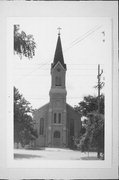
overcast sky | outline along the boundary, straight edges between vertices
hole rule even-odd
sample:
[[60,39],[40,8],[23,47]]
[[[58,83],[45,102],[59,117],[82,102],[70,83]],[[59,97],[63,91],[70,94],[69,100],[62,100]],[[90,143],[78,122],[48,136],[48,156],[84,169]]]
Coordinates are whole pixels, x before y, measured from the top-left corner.
[[[36,52],[34,58],[30,60],[26,58],[20,59],[18,55],[16,55],[12,52],[14,69],[13,74],[13,85],[18,88],[20,93],[30,102],[33,108],[38,108],[45,104],[45,103],[49,102],[49,91],[51,87],[51,77],[50,72],[51,64],[53,61],[57,40],[57,36],[58,32],[57,28],[61,26],[61,38],[62,46],[63,50],[64,60],[67,66],[66,79],[67,99],[67,103],[73,106],[78,104],[82,100],[84,96],[89,95],[97,95],[97,91],[94,87],[97,83],[98,64],[100,64],[102,70],[103,68],[102,81],[106,80],[105,74],[105,70],[108,64],[110,47],[109,44],[110,35],[109,31],[110,27],[110,21],[106,18],[78,18],[72,17],[74,18],[12,18],[11,24],[20,24],[20,29],[26,32],[26,34],[33,34],[34,38],[37,45]],[[102,92],[104,92],[104,88]]]

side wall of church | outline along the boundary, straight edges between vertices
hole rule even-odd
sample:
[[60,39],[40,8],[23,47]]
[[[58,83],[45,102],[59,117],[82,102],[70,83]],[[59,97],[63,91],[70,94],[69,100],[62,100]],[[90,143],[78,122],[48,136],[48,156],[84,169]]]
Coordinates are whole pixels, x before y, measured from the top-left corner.
[[79,114],[76,112],[75,111],[71,106],[67,104],[67,125],[68,131],[67,135],[68,137],[68,145],[69,147],[72,146],[73,141],[73,137],[79,137],[81,129],[82,124],[81,123],[81,118],[80,114]]
[[39,109],[33,113],[33,118],[35,122],[35,128],[37,129],[38,137],[35,142],[35,147],[43,147],[47,146],[47,142],[46,137],[47,139],[47,134],[48,118],[48,114],[49,104],[48,104],[44,106]]

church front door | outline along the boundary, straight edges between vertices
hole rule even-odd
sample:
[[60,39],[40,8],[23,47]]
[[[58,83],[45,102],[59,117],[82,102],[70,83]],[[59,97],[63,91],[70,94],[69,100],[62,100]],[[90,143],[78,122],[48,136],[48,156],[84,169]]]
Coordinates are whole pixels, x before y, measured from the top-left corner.
[[55,131],[53,137],[53,146],[56,147],[60,147],[61,146],[61,142],[60,133],[59,131]]

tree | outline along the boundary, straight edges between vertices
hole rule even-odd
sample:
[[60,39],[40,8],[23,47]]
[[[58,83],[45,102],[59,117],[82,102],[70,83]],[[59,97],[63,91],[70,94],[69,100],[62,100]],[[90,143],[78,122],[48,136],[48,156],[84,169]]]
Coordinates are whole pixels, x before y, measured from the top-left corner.
[[79,111],[82,116],[85,116],[85,120],[83,121],[82,126],[80,140],[80,149],[83,151],[88,151],[92,149],[97,151],[97,155],[99,159],[101,151],[104,155],[104,95],[101,95],[100,98],[100,111],[101,113],[99,115],[98,108],[98,97],[94,97],[89,95],[90,96],[84,97],[84,100],[80,102],[78,106],[75,106],[75,110],[78,111]]
[[[98,110],[98,97],[89,95],[90,96],[86,96],[82,99],[84,100],[82,101],[77,105],[79,106],[75,106],[74,109],[79,112],[81,112],[79,113],[83,116],[86,116],[90,113],[94,111],[95,112],[99,111]],[[103,114],[104,114],[104,96],[105,95],[101,94],[100,99],[100,113]]]
[[100,158],[100,153],[102,152],[104,155],[104,115],[96,113],[90,113],[88,116],[88,123],[86,129],[86,138],[87,140],[87,136],[90,140],[89,144],[90,146],[91,147],[96,148],[97,152],[97,157]]
[[36,54],[35,53],[36,44],[34,40],[33,35],[29,34],[30,35],[25,35],[27,34],[23,31],[20,32],[20,25],[14,25],[14,53],[19,55],[21,60],[22,56],[28,57],[29,59],[34,58],[32,57]]
[[17,90],[14,86],[14,142],[19,143],[23,146],[30,143],[31,140],[35,140],[37,137],[37,133],[35,129],[34,128],[33,119],[32,121],[32,116],[30,114],[32,110],[30,106],[30,104],[27,100],[26,102],[25,98],[19,93],[18,88]]
[[85,132],[82,134],[81,135],[79,145],[80,149],[82,152],[87,151],[89,151],[87,152],[94,150],[92,151],[97,151],[97,157],[100,158],[100,153],[102,153],[103,154],[103,158],[104,158],[104,115],[103,115],[96,113],[90,113],[88,116],[88,120],[86,124],[85,125]]

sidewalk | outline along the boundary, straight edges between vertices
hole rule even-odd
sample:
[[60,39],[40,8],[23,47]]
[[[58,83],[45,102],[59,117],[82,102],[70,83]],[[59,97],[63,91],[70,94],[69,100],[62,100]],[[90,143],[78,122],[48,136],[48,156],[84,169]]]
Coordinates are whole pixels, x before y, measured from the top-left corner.
[[50,160],[98,160],[97,155],[98,154],[94,152],[86,153],[81,153],[80,151],[76,151],[68,149],[52,148],[44,148],[46,149],[36,150],[31,150],[19,149],[15,149],[14,152],[14,158],[19,160],[28,159],[33,159],[37,160],[35,159]]
[[89,152],[83,152],[85,153],[81,153],[81,160],[99,160],[97,157],[97,153],[95,152],[91,152],[87,153]]

